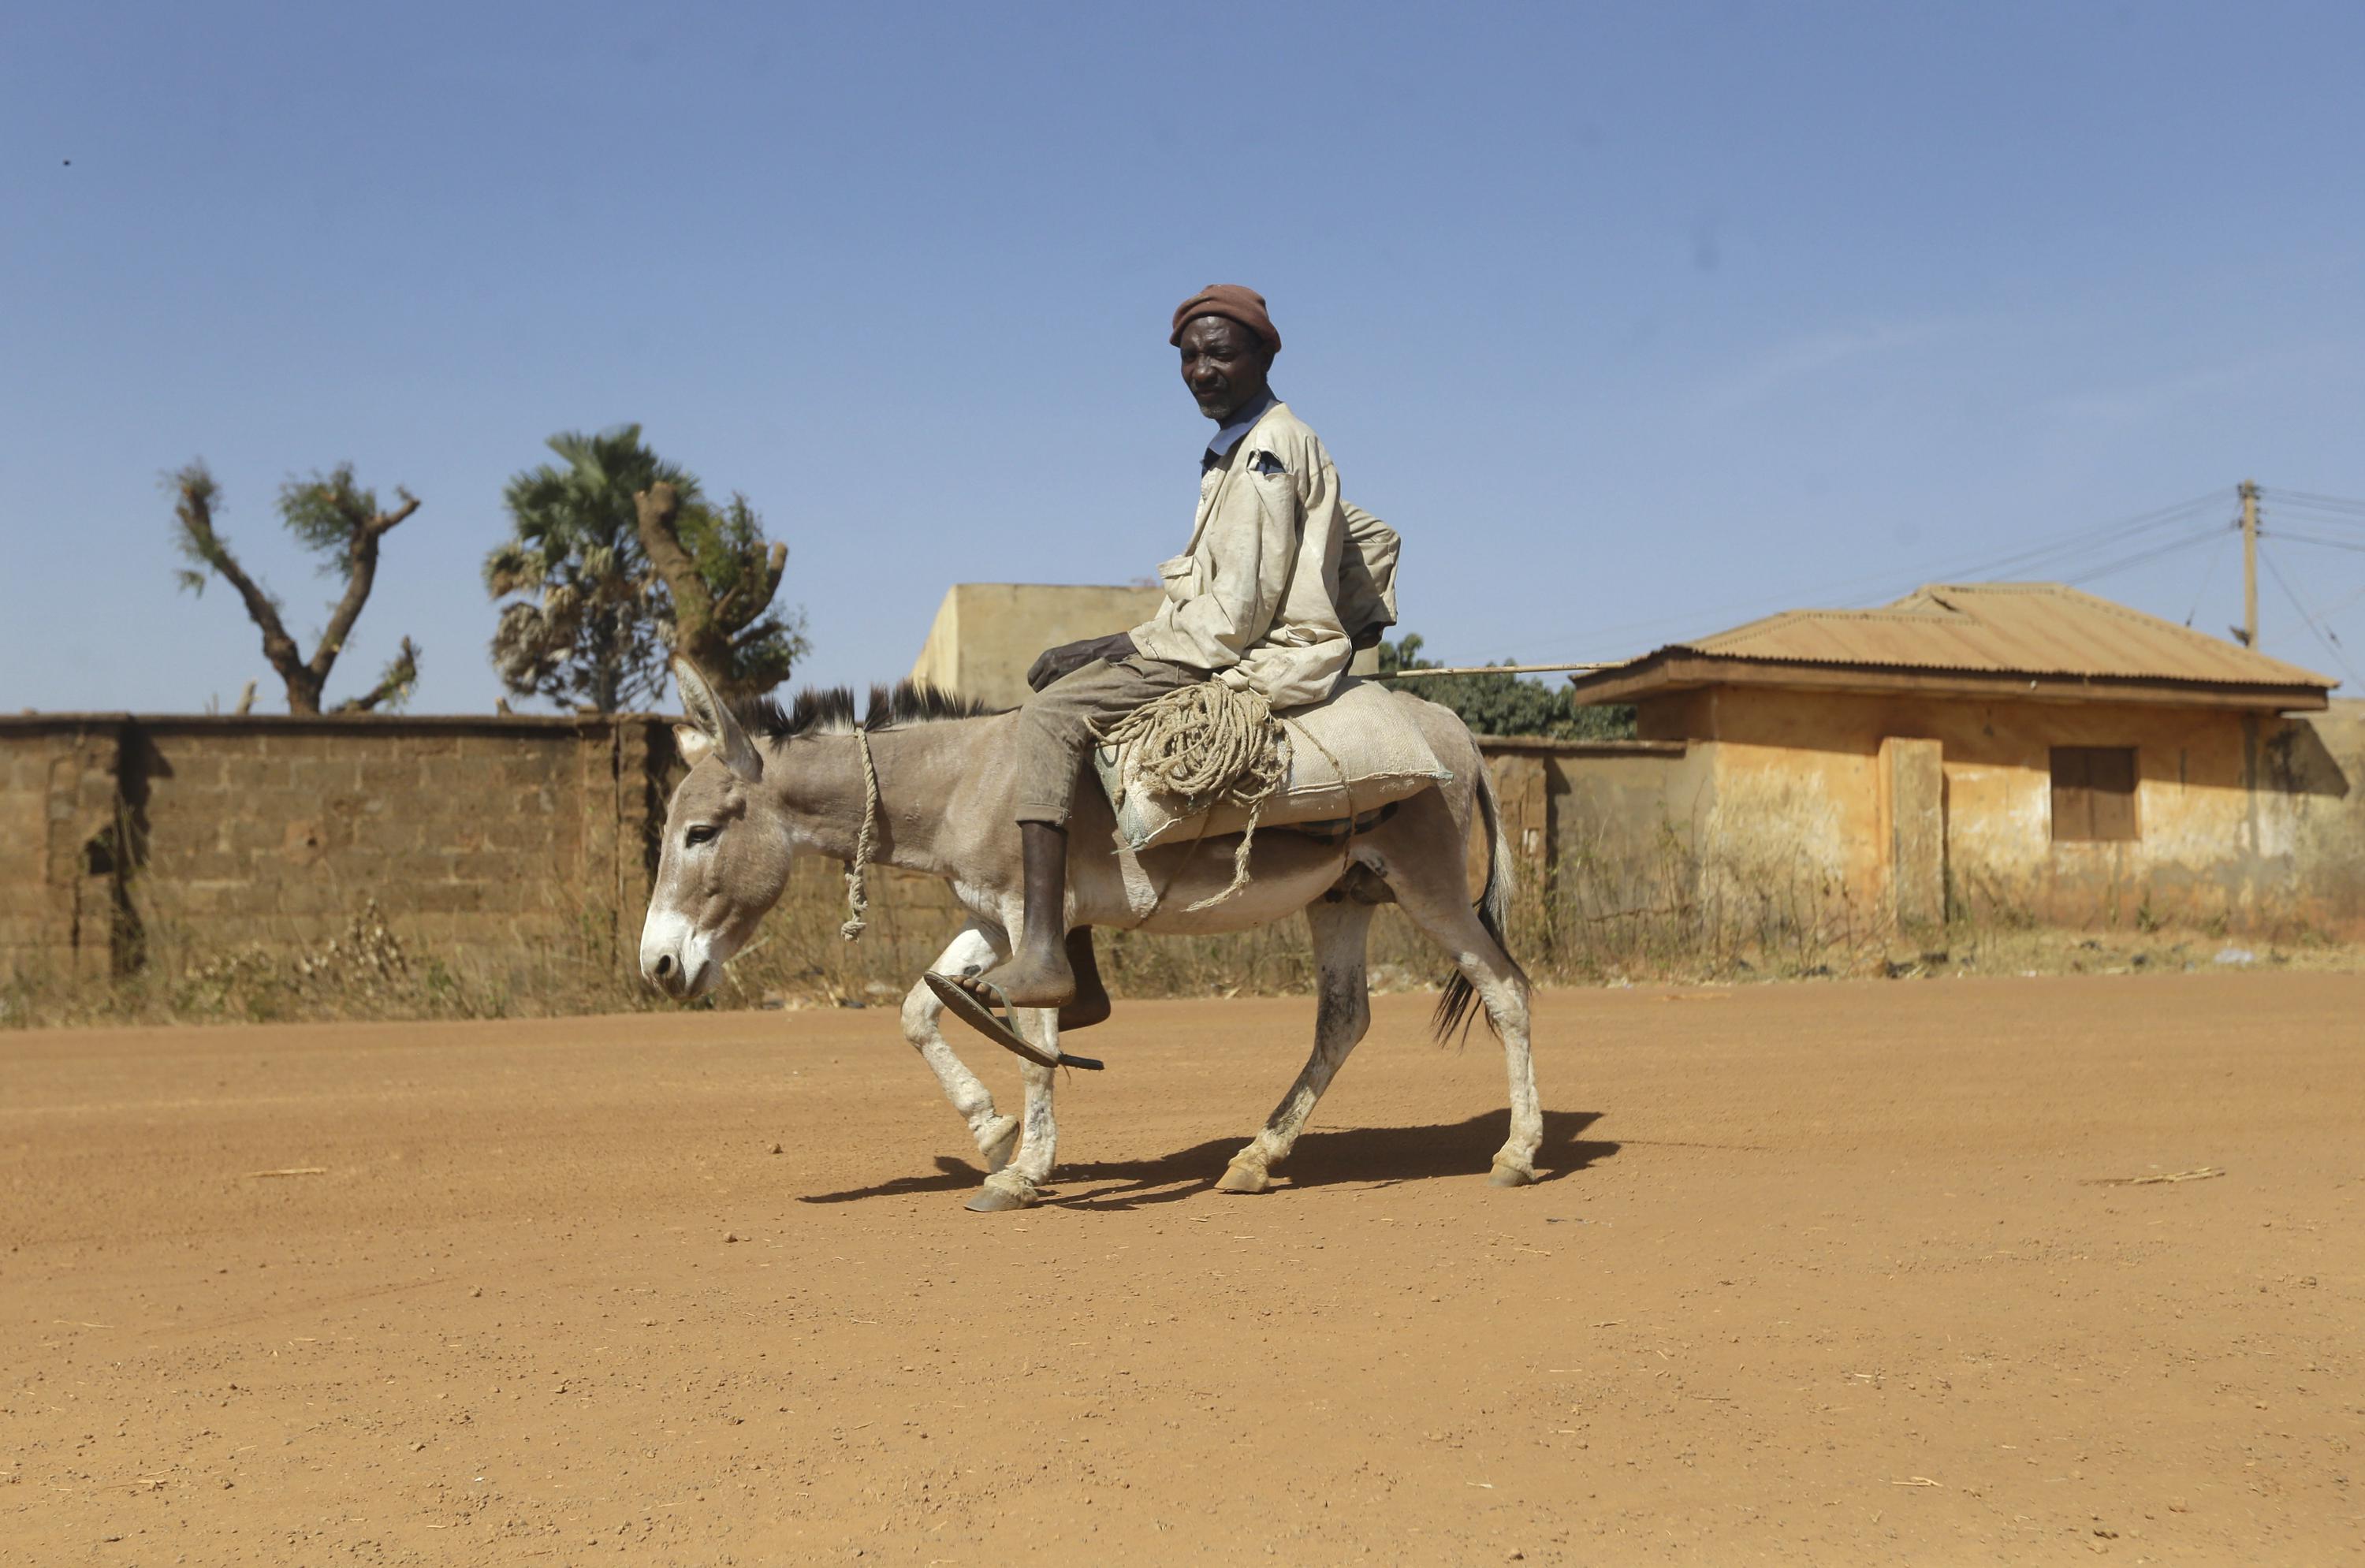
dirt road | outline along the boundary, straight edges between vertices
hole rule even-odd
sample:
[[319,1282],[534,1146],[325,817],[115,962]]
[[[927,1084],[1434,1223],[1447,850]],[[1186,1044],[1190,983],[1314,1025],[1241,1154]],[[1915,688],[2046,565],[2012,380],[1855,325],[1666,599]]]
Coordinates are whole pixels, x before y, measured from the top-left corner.
[[[1504,1126],[1500,1058],[1481,1032],[1461,1051],[1425,1040],[1425,997],[1391,997],[1272,1194],[1239,1199],[1208,1190],[1302,1059],[1311,1002],[1133,1004],[1092,1038],[1112,1068],[1063,1088],[1063,1168],[1051,1203],[1021,1215],[975,1216],[965,1135],[882,1011],[416,1025],[0,1033],[0,1561],[39,1564],[1295,1562],[2327,1562],[2358,1561],[2365,1536],[2365,977],[2288,975],[1877,983],[1544,994],[1538,1005],[1547,1182],[1505,1193],[1484,1179]],[[1015,1070],[984,1064],[1013,1107]]]

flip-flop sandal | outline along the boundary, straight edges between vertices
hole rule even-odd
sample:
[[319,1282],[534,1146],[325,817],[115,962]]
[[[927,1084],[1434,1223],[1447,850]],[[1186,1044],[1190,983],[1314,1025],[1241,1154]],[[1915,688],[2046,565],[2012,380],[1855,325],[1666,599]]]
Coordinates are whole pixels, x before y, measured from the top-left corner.
[[1008,1001],[997,988],[987,986],[1003,1003],[999,1014],[970,991],[947,976],[929,971],[922,979],[947,1009],[991,1040],[1025,1059],[1048,1068],[1066,1067],[1089,1070],[1104,1070],[1104,1061],[1070,1053],[1048,1054],[1017,1032]]

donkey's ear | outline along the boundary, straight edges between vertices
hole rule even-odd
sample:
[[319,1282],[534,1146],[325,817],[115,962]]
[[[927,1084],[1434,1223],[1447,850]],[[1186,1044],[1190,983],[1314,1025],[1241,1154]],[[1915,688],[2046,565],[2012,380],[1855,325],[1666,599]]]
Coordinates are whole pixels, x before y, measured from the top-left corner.
[[762,777],[762,759],[733,711],[717,696],[701,673],[687,658],[676,657],[672,662],[687,715],[695,730],[703,734],[727,767],[740,778],[752,782]]
[[694,767],[715,750],[716,742],[703,731],[689,724],[675,724],[672,729],[679,755],[686,765]]

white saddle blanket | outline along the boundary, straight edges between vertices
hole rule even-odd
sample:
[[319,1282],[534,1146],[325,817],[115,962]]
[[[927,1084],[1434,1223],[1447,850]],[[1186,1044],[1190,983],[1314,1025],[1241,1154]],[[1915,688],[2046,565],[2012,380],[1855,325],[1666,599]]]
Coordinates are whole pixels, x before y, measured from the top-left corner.
[[[1283,727],[1288,767],[1286,783],[1261,807],[1259,826],[1281,826],[1352,817],[1419,792],[1453,776],[1440,762],[1417,722],[1412,699],[1375,684],[1348,678],[1323,702],[1275,715]],[[1118,840],[1127,850],[1241,832],[1250,823],[1247,810],[1224,804],[1204,811],[1199,803],[1139,786],[1129,768],[1125,748],[1103,745],[1094,752],[1094,767],[1115,812]]]

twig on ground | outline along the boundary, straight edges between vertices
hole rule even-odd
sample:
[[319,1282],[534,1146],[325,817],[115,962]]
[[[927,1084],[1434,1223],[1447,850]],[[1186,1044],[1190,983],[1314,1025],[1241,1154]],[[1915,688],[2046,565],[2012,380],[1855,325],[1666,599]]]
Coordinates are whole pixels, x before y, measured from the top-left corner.
[[301,1176],[326,1173],[329,1169],[324,1167],[304,1167],[268,1170],[248,1172],[250,1178],[268,1178]]
[[2086,1180],[2080,1184],[2117,1186],[2184,1182],[2224,1176],[2227,1172],[2222,1168],[2205,1166],[2182,1172],[2156,1174],[2132,1177],[2114,1177]]

